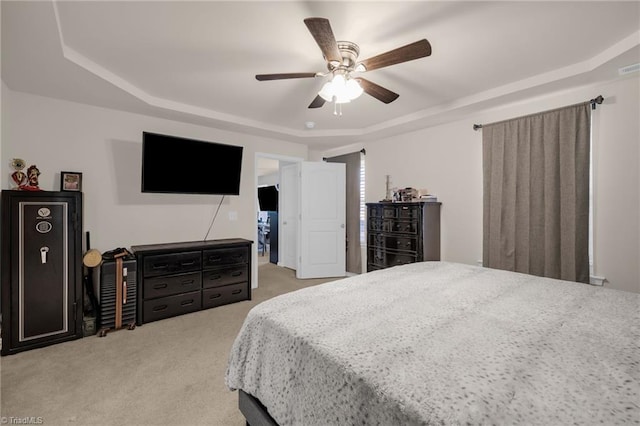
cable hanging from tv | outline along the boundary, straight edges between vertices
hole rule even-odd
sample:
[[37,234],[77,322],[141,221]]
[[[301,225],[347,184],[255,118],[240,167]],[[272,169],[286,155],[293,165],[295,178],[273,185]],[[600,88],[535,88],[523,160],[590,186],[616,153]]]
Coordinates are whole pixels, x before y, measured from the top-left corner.
[[225,195],[223,195],[219,203],[215,213],[212,219],[206,234],[203,240],[204,241],[206,241],[214,223],[219,211],[225,197]]

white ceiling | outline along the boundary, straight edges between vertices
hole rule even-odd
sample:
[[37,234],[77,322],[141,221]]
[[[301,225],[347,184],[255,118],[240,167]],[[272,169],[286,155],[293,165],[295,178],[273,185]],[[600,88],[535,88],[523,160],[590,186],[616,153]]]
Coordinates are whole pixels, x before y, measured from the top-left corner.
[[[617,78],[618,68],[640,62],[640,1],[596,1],[543,2],[428,1],[388,2],[337,1],[331,2],[282,1],[230,2],[208,1],[35,1],[2,1],[2,79],[10,89],[108,107],[122,109],[303,143],[319,149],[392,135],[441,122],[463,110],[469,111],[554,90]],[[337,39],[358,43],[362,60],[426,37],[432,45],[432,56],[364,73],[364,77],[401,95],[395,102],[387,105],[365,94],[343,108],[342,117],[333,116],[333,103],[318,109],[307,109],[325,80],[318,78],[257,82],[254,74],[327,71],[321,52],[302,20],[314,16],[328,18]],[[313,130],[304,128],[307,121],[316,123]]]

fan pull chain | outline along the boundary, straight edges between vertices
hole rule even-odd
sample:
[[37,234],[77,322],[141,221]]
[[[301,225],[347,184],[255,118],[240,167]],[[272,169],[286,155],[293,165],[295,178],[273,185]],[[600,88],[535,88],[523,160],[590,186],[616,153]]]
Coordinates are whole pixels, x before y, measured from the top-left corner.
[[334,101],[334,112],[333,114],[337,116],[342,116],[342,111],[341,104],[338,103]]

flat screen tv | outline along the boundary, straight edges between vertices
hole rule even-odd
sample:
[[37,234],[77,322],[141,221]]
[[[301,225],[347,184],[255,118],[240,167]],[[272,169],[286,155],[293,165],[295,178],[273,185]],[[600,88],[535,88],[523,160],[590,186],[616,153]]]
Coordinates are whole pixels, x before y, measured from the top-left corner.
[[218,195],[239,195],[240,187],[243,147],[147,132],[143,132],[142,149],[142,178],[141,191],[147,193],[213,194]]
[[263,187],[258,187],[258,195],[259,205],[260,211],[278,211],[278,191],[276,186],[267,186]]

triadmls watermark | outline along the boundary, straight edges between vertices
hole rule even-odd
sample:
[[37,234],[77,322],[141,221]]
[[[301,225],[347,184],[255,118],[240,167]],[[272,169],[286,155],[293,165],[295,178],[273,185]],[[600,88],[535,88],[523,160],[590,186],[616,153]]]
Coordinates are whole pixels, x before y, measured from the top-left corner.
[[7,416],[2,416],[0,419],[0,424],[19,425],[39,425],[44,424],[44,417],[38,416],[25,416],[21,417]]

